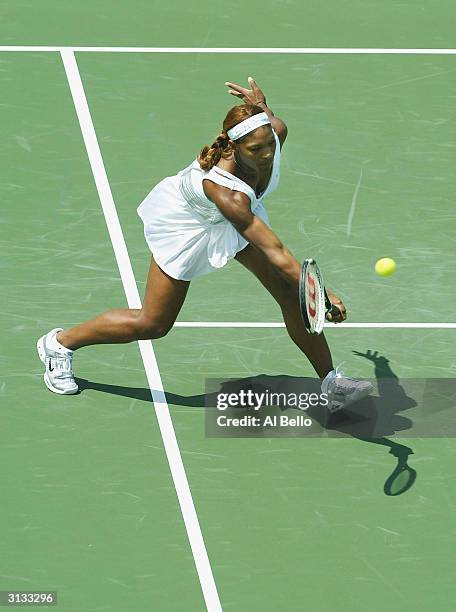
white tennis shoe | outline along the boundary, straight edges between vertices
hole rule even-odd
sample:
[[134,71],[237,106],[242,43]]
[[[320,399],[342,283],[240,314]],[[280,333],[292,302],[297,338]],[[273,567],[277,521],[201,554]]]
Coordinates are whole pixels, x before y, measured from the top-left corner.
[[73,351],[66,349],[61,345],[58,347],[55,335],[64,328],[55,328],[40,338],[37,343],[38,354],[41,360],[45,365],[44,381],[49,390],[58,394],[74,394],[78,392],[78,386],[74,379],[72,368]]
[[374,387],[371,382],[365,380],[361,380],[345,376],[343,372],[337,368],[329,373],[322,382],[321,388],[322,392],[327,394],[329,402],[328,407],[329,412],[334,413],[367,396],[371,393]]

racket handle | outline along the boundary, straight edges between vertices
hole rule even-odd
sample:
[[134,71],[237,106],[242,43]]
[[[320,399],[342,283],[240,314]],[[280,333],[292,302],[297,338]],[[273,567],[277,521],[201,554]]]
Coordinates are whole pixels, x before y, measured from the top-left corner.
[[324,291],[327,314],[329,313],[334,317],[332,318],[337,317],[342,315],[341,311],[337,305],[331,303],[327,294],[326,289]]
[[336,317],[342,316],[342,313],[338,306],[333,304],[329,310],[329,311],[333,317],[333,318]]

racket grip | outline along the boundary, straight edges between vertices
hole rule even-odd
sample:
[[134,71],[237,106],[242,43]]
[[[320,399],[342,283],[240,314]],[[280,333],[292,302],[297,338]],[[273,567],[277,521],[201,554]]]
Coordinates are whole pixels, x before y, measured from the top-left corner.
[[337,305],[331,303],[327,294],[326,289],[324,290],[325,298],[325,302],[327,313],[327,314],[330,313],[333,317],[337,317],[342,315],[341,311]]
[[332,304],[329,310],[329,311],[333,317],[335,316],[337,317],[342,315],[341,311],[337,305]]

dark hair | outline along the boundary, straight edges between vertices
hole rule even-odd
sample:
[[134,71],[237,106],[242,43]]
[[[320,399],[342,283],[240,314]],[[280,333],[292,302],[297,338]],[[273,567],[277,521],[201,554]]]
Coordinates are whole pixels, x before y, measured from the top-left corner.
[[228,145],[229,139],[227,131],[246,119],[260,113],[265,111],[259,107],[251,104],[243,104],[231,108],[228,112],[223,122],[223,127],[222,131],[217,137],[211,146],[204,146],[197,158],[200,165],[203,170],[207,171],[217,164],[221,158],[229,156],[230,152]]

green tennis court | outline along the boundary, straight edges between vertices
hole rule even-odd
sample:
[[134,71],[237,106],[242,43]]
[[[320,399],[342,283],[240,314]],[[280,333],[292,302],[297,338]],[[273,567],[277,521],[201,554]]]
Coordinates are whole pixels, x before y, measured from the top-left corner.
[[[334,359],[352,376],[381,378],[378,356],[389,361],[384,375],[406,380],[454,379],[456,213],[454,208],[456,152],[454,133],[454,8],[451,2],[389,5],[330,2],[306,7],[296,2],[209,4],[127,2],[5,2],[0,10],[1,160],[1,264],[4,296],[1,311],[1,523],[0,591],[58,591],[57,610],[87,612],[299,611],[448,611],[454,609],[455,428],[450,421],[454,395],[428,435],[413,433],[418,407],[399,413],[386,441],[413,450],[407,462],[417,473],[416,483],[401,495],[385,495],[384,484],[398,462],[387,446],[353,436],[216,438],[205,436],[205,380],[314,375],[311,366],[287,336],[278,306],[255,278],[234,260],[218,272],[193,281],[175,328],[164,338],[151,342],[85,347],[75,354],[75,371],[82,393],[60,397],[47,391],[35,347],[37,338],[53,327],[70,327],[110,308],[124,308],[144,292],[150,256],[136,208],[156,183],[186,166],[217,133],[227,110],[237,102],[225,92],[224,81],[243,82],[251,74],[263,88],[272,111],[287,123],[289,132],[282,154],[280,188],[265,201],[273,228],[298,259],[316,257],[330,286],[343,298],[349,313],[347,324],[326,328]],[[373,272],[376,259],[393,256],[399,266],[393,276],[381,279]],[[96,147],[84,131],[84,99],[103,164],[95,169]]]

